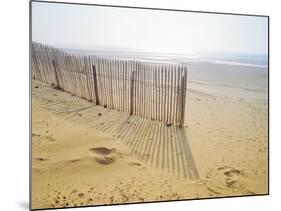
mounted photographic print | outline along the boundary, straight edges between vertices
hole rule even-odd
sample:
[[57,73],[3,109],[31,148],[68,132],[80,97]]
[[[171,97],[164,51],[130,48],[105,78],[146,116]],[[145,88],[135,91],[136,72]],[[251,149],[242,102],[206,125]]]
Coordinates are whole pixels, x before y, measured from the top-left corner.
[[43,209],[154,202],[241,196],[267,195],[269,182],[268,173],[268,96],[269,65],[268,60],[268,38],[269,16],[249,15],[134,7],[30,1],[30,59],[31,103],[30,178],[31,182],[30,205],[32,210]]

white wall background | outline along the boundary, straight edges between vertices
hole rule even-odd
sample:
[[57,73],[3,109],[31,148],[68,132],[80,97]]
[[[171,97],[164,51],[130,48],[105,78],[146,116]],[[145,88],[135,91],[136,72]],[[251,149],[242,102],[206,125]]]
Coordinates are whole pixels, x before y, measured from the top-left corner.
[[[27,0],[1,1],[0,12],[0,100],[0,201],[1,205],[0,210],[11,210],[15,211],[28,209],[28,176],[29,108],[29,85],[28,62],[28,52],[29,32],[28,34],[29,9]],[[281,182],[280,184],[281,173],[279,160],[281,147],[280,132],[280,117],[281,111],[280,88],[281,72],[280,62],[281,30],[280,23],[281,17],[280,8],[278,1],[268,0],[257,0],[253,1],[239,0],[230,0],[232,1],[218,0],[207,1],[199,0],[191,0],[187,1],[181,0],[107,0],[66,0],[70,2],[80,2],[102,4],[108,4],[149,7],[206,11],[257,14],[270,15],[270,39],[271,43],[270,48],[270,109],[271,113],[270,122],[270,196],[204,200],[147,204],[86,208],[74,210],[124,211],[131,210],[192,210],[196,211],[203,210],[231,211],[244,210],[280,210]]]

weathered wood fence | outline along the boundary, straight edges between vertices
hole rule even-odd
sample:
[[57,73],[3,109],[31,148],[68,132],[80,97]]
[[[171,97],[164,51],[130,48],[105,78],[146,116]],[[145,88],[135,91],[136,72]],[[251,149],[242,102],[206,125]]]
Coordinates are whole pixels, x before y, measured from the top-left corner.
[[65,91],[107,108],[119,110],[130,114],[165,122],[167,124],[173,124],[182,127],[184,123],[186,95],[187,73],[187,67],[181,65],[159,64],[136,61],[107,59],[89,55],[83,55],[68,53],[62,50],[35,42],[32,42],[32,75],[34,79],[50,84]]

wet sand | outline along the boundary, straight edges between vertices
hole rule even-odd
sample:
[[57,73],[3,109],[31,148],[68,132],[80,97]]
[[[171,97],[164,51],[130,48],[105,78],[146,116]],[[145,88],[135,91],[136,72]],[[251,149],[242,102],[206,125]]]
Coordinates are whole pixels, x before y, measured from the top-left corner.
[[[266,194],[268,190],[267,154],[268,150],[267,142],[268,134],[267,116],[268,108],[266,94],[264,98],[256,97],[247,98],[247,95],[215,95],[212,86],[208,87],[211,92],[204,92],[207,83],[197,89],[193,87],[188,87],[186,109],[186,126],[182,129],[138,117],[130,117],[126,114],[96,106],[82,99],[54,89],[47,85],[33,80],[32,91],[32,208],[64,207],[156,201],[247,195]],[[193,81],[198,79],[193,76]]]

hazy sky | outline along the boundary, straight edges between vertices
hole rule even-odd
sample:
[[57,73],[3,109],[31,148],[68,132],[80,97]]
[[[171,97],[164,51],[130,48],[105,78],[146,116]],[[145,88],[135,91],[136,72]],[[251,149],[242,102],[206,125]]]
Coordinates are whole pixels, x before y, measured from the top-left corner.
[[67,47],[86,48],[92,48],[93,46],[105,48],[123,48],[138,49],[149,52],[182,53],[196,53],[217,52],[244,53],[267,54],[268,43],[267,24],[267,18],[261,17],[212,14],[166,11],[106,7],[62,4],[32,2],[32,34],[33,40],[48,44]]

